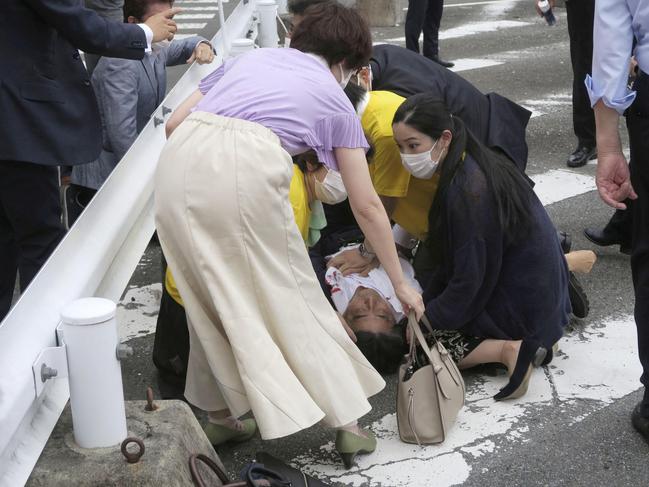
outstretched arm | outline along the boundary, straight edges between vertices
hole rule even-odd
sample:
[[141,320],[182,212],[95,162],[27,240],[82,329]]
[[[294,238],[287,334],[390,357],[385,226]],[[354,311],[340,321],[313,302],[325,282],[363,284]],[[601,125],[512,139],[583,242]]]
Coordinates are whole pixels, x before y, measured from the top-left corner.
[[183,101],[173,113],[166,124],[166,135],[168,139],[173,132],[185,119],[190,114],[192,109],[198,104],[203,97],[203,95],[200,90],[196,90],[184,101]]

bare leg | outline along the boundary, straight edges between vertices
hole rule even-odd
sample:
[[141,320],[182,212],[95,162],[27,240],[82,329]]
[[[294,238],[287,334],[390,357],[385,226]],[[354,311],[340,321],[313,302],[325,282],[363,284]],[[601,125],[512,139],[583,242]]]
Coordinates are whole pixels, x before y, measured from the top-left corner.
[[483,342],[457,364],[460,369],[467,369],[481,364],[492,363],[499,363],[504,364],[507,368],[510,375],[515,366],[522,341],[488,339]]
[[571,252],[565,255],[569,270],[571,271],[585,274],[590,272],[597,259],[596,255],[593,251],[587,250],[580,250]]
[[243,426],[242,422],[233,416],[228,408],[223,410],[215,411],[208,412],[208,420],[210,423],[222,426],[235,430],[242,430]]
[[255,420],[251,419],[240,420],[232,415],[229,409],[208,412],[208,424],[204,427],[204,431],[210,442],[215,446],[231,441],[237,442],[249,440],[254,434],[257,428]]

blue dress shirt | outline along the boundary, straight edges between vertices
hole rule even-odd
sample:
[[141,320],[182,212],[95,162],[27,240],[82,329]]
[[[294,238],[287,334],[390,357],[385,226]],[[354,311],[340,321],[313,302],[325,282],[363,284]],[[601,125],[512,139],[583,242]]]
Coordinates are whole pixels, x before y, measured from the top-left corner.
[[605,105],[616,110],[621,114],[631,105],[635,98],[635,92],[629,89],[627,85],[629,67],[634,36],[637,41],[634,54],[641,70],[649,73],[649,0],[596,0],[595,12],[592,76],[587,76],[585,81],[589,94],[592,107],[601,99]]

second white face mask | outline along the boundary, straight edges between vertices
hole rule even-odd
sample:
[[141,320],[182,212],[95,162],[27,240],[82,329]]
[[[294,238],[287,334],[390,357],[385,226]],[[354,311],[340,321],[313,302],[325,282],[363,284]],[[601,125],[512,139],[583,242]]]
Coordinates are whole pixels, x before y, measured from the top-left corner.
[[430,179],[438,168],[439,164],[439,160],[432,160],[431,154],[439,141],[438,139],[430,150],[416,154],[407,154],[401,153],[402,164],[408,172],[418,179]]
[[322,183],[315,178],[315,185],[314,189],[316,198],[322,202],[329,205],[337,204],[343,201],[347,198],[347,193],[341,176],[339,172],[332,170],[328,170],[328,172]]
[[342,64],[338,64],[339,69],[341,74],[341,80],[339,83],[342,89],[345,89],[347,85],[354,74],[351,70],[346,76],[343,69]]

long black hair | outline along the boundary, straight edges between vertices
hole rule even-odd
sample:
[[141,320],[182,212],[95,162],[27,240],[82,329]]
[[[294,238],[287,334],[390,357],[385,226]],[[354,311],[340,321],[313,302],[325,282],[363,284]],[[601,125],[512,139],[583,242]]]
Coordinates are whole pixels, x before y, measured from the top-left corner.
[[497,210],[498,221],[509,244],[515,242],[525,237],[531,228],[532,216],[530,200],[532,189],[514,163],[501,154],[495,152],[481,144],[465,126],[461,119],[450,114],[444,103],[431,94],[421,93],[408,98],[398,109],[393,120],[393,125],[402,122],[437,141],[445,129],[452,133],[452,140],[445,158],[440,167],[440,182],[429,213],[429,226],[427,244],[434,252],[435,260],[445,257],[446,252],[445,245],[439,245],[441,241],[446,241],[443,230],[443,218],[446,211],[448,190],[456,174],[463,169],[465,152],[473,158],[484,175],[488,191],[494,198]]

